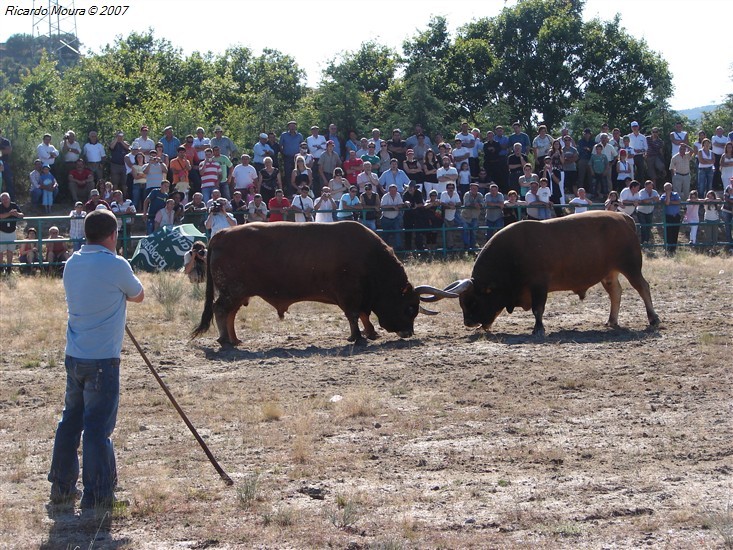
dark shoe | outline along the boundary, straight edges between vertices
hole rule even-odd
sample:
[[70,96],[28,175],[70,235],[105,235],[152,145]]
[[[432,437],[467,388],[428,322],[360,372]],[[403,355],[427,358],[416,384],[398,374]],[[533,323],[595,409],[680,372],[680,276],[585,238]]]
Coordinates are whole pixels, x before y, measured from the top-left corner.
[[74,488],[69,491],[62,489],[57,485],[52,485],[50,500],[52,504],[59,505],[73,505],[77,499],[81,498],[81,491],[75,488]]

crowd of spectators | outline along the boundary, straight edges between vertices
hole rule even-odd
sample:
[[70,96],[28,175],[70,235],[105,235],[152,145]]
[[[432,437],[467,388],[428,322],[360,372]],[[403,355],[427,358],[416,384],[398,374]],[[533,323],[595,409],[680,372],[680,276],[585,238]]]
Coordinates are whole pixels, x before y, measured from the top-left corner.
[[[202,127],[180,140],[169,125],[156,142],[145,125],[130,143],[121,131],[104,147],[93,130],[83,146],[72,130],[65,133],[57,149],[50,134],[43,135],[29,180],[31,208],[49,214],[54,203],[71,201],[69,237],[76,251],[83,238],[83,215],[97,208],[106,208],[121,216],[127,233],[134,231],[133,214],[141,213],[147,235],[164,226],[191,223],[211,234],[233,225],[257,221],[332,221],[353,219],[380,233],[396,249],[436,245],[435,233],[440,227],[455,228],[465,249],[476,248],[476,231],[484,225],[487,238],[506,224],[521,218],[540,220],[595,208],[626,211],[640,222],[642,243],[651,240],[652,215],[659,201],[666,220],[679,230],[680,220],[692,226],[690,241],[697,244],[697,225],[715,226],[706,242],[718,242],[717,227],[722,220],[725,240],[730,245],[733,166],[733,131],[726,135],[720,126],[709,139],[702,130],[694,143],[679,121],[668,137],[671,148],[670,162],[665,161],[665,143],[656,127],[646,136],[637,121],[630,122],[628,134],[604,124],[597,132],[586,127],[577,140],[565,128],[554,138],[542,124],[533,140],[516,121],[507,134],[501,125],[483,134],[464,121],[455,136],[427,135],[419,124],[408,138],[397,128],[384,140],[378,128],[362,138],[352,131],[343,137],[333,123],[323,132],[314,125],[305,139],[292,120],[282,134],[261,133],[249,153],[241,153],[219,125],[210,138]],[[0,159],[0,179],[4,175],[8,199],[12,199],[12,173]],[[3,221],[0,236],[6,241],[15,234],[15,221]],[[14,203],[13,214],[0,205],[0,218],[21,219],[21,209]],[[12,153],[10,142],[0,134],[0,150],[7,159]],[[8,263],[12,257],[13,245],[1,244]],[[690,190],[692,170],[697,170],[697,190]],[[679,203],[690,201],[683,216]],[[415,237],[402,229],[419,230]],[[676,243],[674,230],[667,236]]]

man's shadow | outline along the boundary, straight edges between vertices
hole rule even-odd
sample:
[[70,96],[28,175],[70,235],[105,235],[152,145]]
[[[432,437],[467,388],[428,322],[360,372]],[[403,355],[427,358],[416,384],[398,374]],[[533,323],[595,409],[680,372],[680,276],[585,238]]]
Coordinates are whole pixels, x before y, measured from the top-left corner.
[[47,515],[53,522],[49,531],[47,539],[38,547],[42,550],[52,550],[72,548],[103,548],[107,550],[112,550],[127,546],[132,542],[129,538],[114,538],[111,531],[115,518],[108,512],[100,516],[96,514],[76,514],[73,505],[61,506],[48,504],[46,507]]

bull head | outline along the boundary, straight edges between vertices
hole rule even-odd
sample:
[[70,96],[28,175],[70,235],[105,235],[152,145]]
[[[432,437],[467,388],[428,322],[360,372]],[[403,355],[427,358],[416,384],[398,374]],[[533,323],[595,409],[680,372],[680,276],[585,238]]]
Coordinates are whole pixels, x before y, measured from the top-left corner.
[[464,279],[453,282],[440,292],[421,296],[421,301],[428,302],[435,302],[447,297],[458,297],[463,313],[465,326],[470,327],[482,326],[483,330],[488,330],[495,319],[505,306],[499,303],[499,298],[496,293],[492,293],[490,288],[478,289],[472,279]]
[[[421,285],[415,288],[415,290],[419,295],[422,302],[433,302],[445,298],[458,298],[458,294],[447,289],[440,289],[427,285]],[[420,306],[419,311],[424,314],[429,315],[436,315],[439,313]]]

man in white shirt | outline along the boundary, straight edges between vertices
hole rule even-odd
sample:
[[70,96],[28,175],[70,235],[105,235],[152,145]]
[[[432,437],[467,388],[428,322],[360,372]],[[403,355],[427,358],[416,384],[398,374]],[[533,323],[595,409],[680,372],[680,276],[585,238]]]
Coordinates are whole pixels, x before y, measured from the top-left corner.
[[145,155],[145,162],[147,163],[149,160],[149,155],[151,151],[155,149],[155,143],[152,139],[148,137],[149,130],[147,125],[143,125],[140,129],[141,135],[133,141],[131,148],[134,148],[137,144],[137,148]]
[[192,145],[197,152],[198,159],[199,163],[206,160],[205,150],[211,147],[211,140],[207,137],[205,137],[203,127],[198,127],[196,130],[196,136],[193,141]]
[[86,166],[94,173],[95,181],[103,178],[103,167],[102,163],[106,157],[106,153],[103,144],[98,141],[98,135],[96,131],[92,130],[88,135],[89,141],[83,147],[82,151],[86,161]]
[[714,155],[714,163],[713,186],[715,187],[719,186],[724,188],[721,176],[720,167],[720,161],[725,150],[725,146],[729,141],[728,136],[724,134],[723,126],[718,126],[715,131],[715,133],[711,138],[712,151]]
[[267,215],[268,211],[267,206],[263,201],[261,195],[258,193],[254,195],[254,199],[248,203],[248,222],[263,222],[267,221]]
[[[432,184],[432,189],[434,189],[440,194],[446,191],[447,187],[447,184],[451,183],[456,184],[458,177],[458,172],[455,166],[451,166],[450,158],[446,156],[442,158],[442,166],[437,170],[436,174],[438,182],[437,184]],[[426,190],[428,193],[431,189]]]
[[622,208],[625,213],[633,217],[633,215],[639,202],[639,191],[640,185],[638,181],[627,178],[627,184],[625,188],[620,191],[619,199],[622,204]]
[[679,151],[680,145],[684,143],[689,146],[689,140],[688,133],[682,129],[682,121],[676,121],[674,125],[674,130],[670,133],[669,137],[672,144],[672,149],[671,154],[672,156],[676,155]]
[[382,214],[381,219],[381,229],[388,232],[383,235],[383,240],[395,250],[399,250],[402,246],[402,209],[404,205],[402,197],[398,192],[398,186],[393,183],[388,186],[388,192],[383,195],[380,204]]
[[241,163],[235,166],[229,178],[229,185],[232,192],[236,191],[240,191],[244,197],[250,194],[251,188],[254,188],[256,180],[258,182],[258,175],[256,170],[250,163],[250,156],[247,154],[243,154],[240,159]]
[[631,129],[632,131],[629,135],[630,145],[634,150],[634,159],[635,175],[638,179],[642,179],[646,178],[646,168],[645,157],[648,145],[646,136],[639,131],[640,129],[639,124],[636,120],[631,123]]
[[654,186],[653,180],[647,180],[643,189],[639,192],[638,197],[637,216],[640,224],[641,236],[641,244],[650,242],[652,232],[653,216],[655,204],[659,202],[660,197]]
[[[469,235],[466,229],[466,225],[462,217],[458,211],[462,205],[461,197],[456,191],[456,182],[450,182],[446,183],[446,190],[441,193],[440,201],[443,211],[443,217],[446,227],[462,228],[463,232],[462,237],[464,248],[468,249],[470,245],[469,240]],[[448,237],[449,243],[452,238]],[[455,234],[455,231],[448,234]]]
[[357,184],[359,193],[364,193],[366,184],[371,184],[374,190],[378,190],[381,195],[385,192],[379,181],[379,177],[372,170],[372,163],[368,161],[364,161],[362,168],[363,170],[357,177]]
[[583,187],[579,187],[577,191],[577,196],[572,199],[569,203],[573,208],[570,213],[580,214],[588,211],[588,207],[592,205],[592,201],[589,200],[586,195],[586,191]]
[[42,144],[41,142],[37,147],[37,156],[41,163],[53,168],[56,158],[58,157],[59,153],[55,146],[51,144],[52,135],[47,133],[43,136]]

